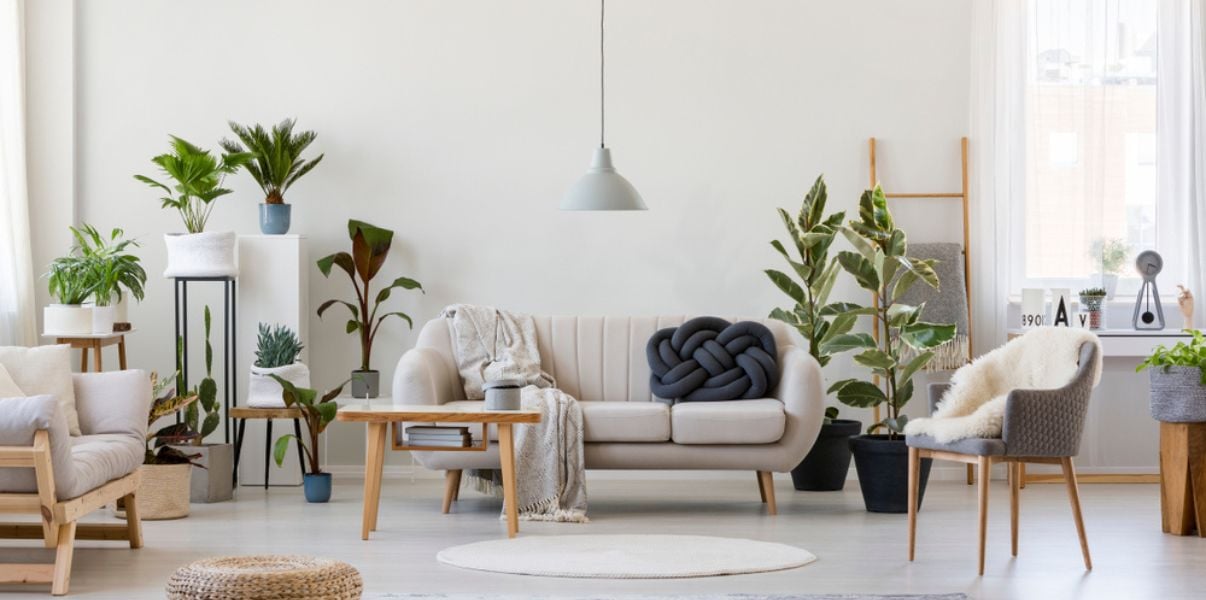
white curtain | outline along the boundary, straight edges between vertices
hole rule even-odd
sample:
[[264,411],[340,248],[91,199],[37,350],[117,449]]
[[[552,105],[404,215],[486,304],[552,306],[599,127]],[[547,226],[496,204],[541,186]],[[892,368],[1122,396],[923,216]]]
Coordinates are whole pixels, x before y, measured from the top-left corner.
[[1176,251],[1187,257],[1189,287],[1197,298],[1196,322],[1201,325],[1206,304],[1206,39],[1206,0],[1160,0],[1158,19],[1158,92],[1157,131],[1159,160],[1158,187],[1162,207],[1169,206],[1160,228],[1175,231],[1184,242]]
[[1004,343],[1007,326],[1007,299],[1010,294],[1010,275],[1013,262],[1020,258],[1014,244],[1015,207],[1023,195],[1026,153],[1024,132],[1026,111],[1024,93],[1027,68],[1027,2],[1023,0],[977,0],[973,5],[969,139],[971,162],[971,272],[975,353],[980,354]]
[[32,264],[25,156],[23,0],[0,0],[0,345],[33,345],[37,343],[33,268]]

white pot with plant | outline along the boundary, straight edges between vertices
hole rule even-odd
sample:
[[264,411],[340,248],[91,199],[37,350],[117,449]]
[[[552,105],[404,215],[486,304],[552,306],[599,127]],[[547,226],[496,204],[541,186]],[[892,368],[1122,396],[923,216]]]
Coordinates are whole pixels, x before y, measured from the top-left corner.
[[1095,261],[1100,261],[1101,272],[1093,275],[1094,280],[1099,278],[1106,293],[1106,300],[1113,299],[1117,287],[1119,276],[1129,263],[1129,259],[1132,249],[1130,245],[1122,239],[1114,238],[1103,238],[1092,243],[1090,250],[1090,258]]
[[292,329],[282,325],[270,326],[260,322],[257,342],[256,361],[251,367],[247,404],[251,407],[260,408],[285,408],[282,387],[273,376],[279,377],[301,388],[308,388],[310,384],[310,373],[308,367],[298,359],[303,347],[297,335]]
[[92,296],[97,287],[93,270],[86,260],[73,252],[69,255],[57,258],[51,263],[47,274],[49,291],[59,302],[45,306],[43,316],[43,327],[45,335],[65,337],[87,335],[93,332],[92,306],[85,304]]
[[249,127],[230,122],[230,128],[239,141],[221,140],[221,147],[233,154],[250,152],[255,158],[244,167],[265,194],[264,202],[259,205],[260,229],[263,234],[276,235],[287,234],[291,224],[291,205],[285,202],[284,193],[290,186],[316,166],[322,160],[323,155],[308,161],[300,156],[317,136],[312,130],[293,134],[294,119],[285,119],[269,130],[260,125]]
[[172,135],[172,152],[154,157],[152,161],[169,177],[173,185],[169,186],[142,175],[135,175],[136,179],[163,191],[166,195],[161,198],[162,207],[176,209],[182,217],[187,233],[164,234],[167,251],[167,265],[164,277],[228,277],[237,275],[237,238],[234,232],[205,232],[205,227],[217,198],[228,194],[232,191],[222,187],[223,179],[254,158],[252,153],[227,153],[216,159],[210,152]]
[[127,252],[127,248],[139,246],[136,241],[123,239],[124,231],[116,228],[111,231],[107,239],[93,226],[85,224],[78,228],[70,228],[77,245],[72,249],[88,266],[94,280],[92,320],[92,334],[105,334],[129,328],[125,299],[127,293],[139,300],[143,300],[146,274],[137,256]]

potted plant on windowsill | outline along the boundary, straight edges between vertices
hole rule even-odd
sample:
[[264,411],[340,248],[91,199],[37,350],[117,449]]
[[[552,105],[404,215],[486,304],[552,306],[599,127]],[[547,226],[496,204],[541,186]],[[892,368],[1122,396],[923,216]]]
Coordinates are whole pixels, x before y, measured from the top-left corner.
[[287,119],[277,124],[269,131],[258,125],[248,127],[229,121],[230,128],[239,141],[221,140],[221,147],[233,154],[248,152],[255,158],[243,166],[265,194],[265,201],[259,205],[260,229],[263,234],[277,235],[287,233],[291,224],[291,205],[285,202],[284,193],[299,179],[310,171],[323,159],[324,154],[307,161],[300,156],[317,136],[312,130],[293,134],[295,119]]
[[304,493],[306,500],[313,503],[326,503],[331,497],[331,475],[321,470],[319,443],[320,436],[335,418],[339,406],[333,401],[341,394],[346,381],[320,397],[315,389],[297,387],[291,382],[276,375],[270,375],[282,388],[282,397],[286,407],[295,407],[300,408],[305,425],[307,439],[298,439],[297,435],[289,434],[280,436],[276,441],[274,447],[274,459],[278,467],[282,466],[286,453],[291,442],[299,443],[304,451],[304,459],[307,466],[303,479]]
[[[793,326],[808,343],[810,353],[823,368],[832,358],[823,343],[852,329],[857,319],[854,315],[841,315],[846,304],[827,301],[840,270],[836,257],[829,254],[829,250],[845,218],[844,211],[824,216],[828,188],[820,175],[806,196],[794,220],[783,208],[778,210],[798,259],[778,240],[770,242],[789,264],[799,281],[781,271],[770,269],[765,271],[770,280],[795,303],[792,309],[775,308],[769,316]],[[825,491],[842,490],[847,477],[851,456],[848,438],[861,432],[862,423],[855,420],[838,420],[836,407],[829,407],[817,440],[808,454],[791,473],[796,490]]]
[[98,287],[93,269],[84,259],[72,253],[67,256],[57,258],[51,263],[47,275],[49,292],[60,302],[45,306],[43,316],[44,333],[48,335],[66,337],[91,334],[93,330],[92,307],[84,304],[90,299]]
[[1088,314],[1088,321],[1086,324],[1088,328],[1094,330],[1100,329],[1104,326],[1103,311],[1103,306],[1108,296],[1107,292],[1103,287],[1082,289],[1079,293],[1079,303]]
[[393,231],[371,225],[362,221],[348,220],[348,231],[352,244],[352,253],[338,252],[318,260],[317,264],[324,277],[329,277],[333,267],[338,267],[350,277],[356,296],[356,303],[335,299],[324,301],[316,311],[320,318],[332,305],[341,304],[349,310],[352,318],[346,322],[346,333],[358,333],[361,350],[361,368],[352,372],[352,396],[359,398],[376,398],[379,394],[379,372],[371,369],[371,356],[373,343],[382,323],[391,316],[399,317],[413,327],[413,321],[406,313],[395,311],[378,314],[382,304],[388,299],[395,288],[423,291],[421,284],[413,279],[400,277],[373,294],[371,283],[385,262],[392,243]]
[[1191,336],[1189,342],[1178,342],[1171,349],[1159,344],[1135,371],[1148,370],[1150,378],[1150,407],[1153,418],[1161,422],[1184,423],[1206,422],[1206,336],[1202,331],[1185,329]]
[[1128,259],[1133,248],[1124,240],[1113,238],[1103,238],[1095,241],[1091,244],[1089,256],[1093,261],[1100,261],[1102,273],[1093,275],[1094,278],[1100,278],[1107,299],[1112,299],[1115,294],[1119,276],[1129,263]]
[[[907,512],[907,451],[903,431],[907,418],[901,411],[913,395],[913,375],[933,358],[932,349],[954,338],[956,325],[930,323],[919,320],[925,305],[911,306],[896,302],[906,290],[919,282],[937,289],[939,282],[932,260],[908,258],[906,234],[895,225],[882,189],[878,186],[861,195],[858,220],[852,221],[841,231],[857,251],[838,252],[838,262],[862,288],[871,292],[876,300],[872,306],[845,305],[842,316],[871,316],[878,335],[863,333],[846,333],[832,337],[822,344],[827,352],[857,351],[853,362],[870,369],[874,376],[874,382],[851,378],[835,382],[829,389],[844,404],[861,408],[886,407],[887,416],[869,427],[868,434],[850,439],[866,509],[873,512]],[[924,493],[930,465],[923,460],[918,503]],[[912,358],[906,358],[905,347],[916,353]],[[878,429],[885,429],[887,434],[872,434]]]
[[80,228],[70,227],[72,234],[76,241],[75,251],[87,263],[92,271],[96,286],[93,296],[94,301],[93,318],[93,333],[98,334],[129,330],[127,293],[139,301],[143,300],[146,274],[137,255],[127,252],[127,248],[140,246],[135,240],[123,239],[124,231],[118,228],[113,229],[107,239],[93,226],[84,223]]
[[251,368],[247,402],[248,406],[258,408],[281,408],[285,406],[281,387],[271,376],[278,376],[301,388],[308,388],[310,384],[310,372],[307,366],[298,359],[304,347],[293,330],[283,325],[272,327],[260,322],[257,342],[256,359]]
[[168,261],[163,277],[223,277],[237,275],[236,247],[237,239],[234,232],[206,232],[205,228],[216,199],[232,192],[222,187],[224,176],[234,172],[253,158],[251,153],[227,153],[216,159],[210,152],[172,135],[171,152],[154,157],[152,161],[170,178],[171,186],[142,175],[135,175],[136,179],[163,191],[166,195],[161,198],[161,207],[177,210],[182,217],[187,233],[164,234]]

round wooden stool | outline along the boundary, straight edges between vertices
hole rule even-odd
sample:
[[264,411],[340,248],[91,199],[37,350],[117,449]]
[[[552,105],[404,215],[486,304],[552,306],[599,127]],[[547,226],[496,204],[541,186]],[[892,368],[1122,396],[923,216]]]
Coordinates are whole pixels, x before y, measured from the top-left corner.
[[219,557],[200,560],[178,569],[169,580],[166,590],[168,600],[355,600],[361,598],[363,584],[359,572],[349,564],[333,560],[293,555],[262,555],[255,556]]

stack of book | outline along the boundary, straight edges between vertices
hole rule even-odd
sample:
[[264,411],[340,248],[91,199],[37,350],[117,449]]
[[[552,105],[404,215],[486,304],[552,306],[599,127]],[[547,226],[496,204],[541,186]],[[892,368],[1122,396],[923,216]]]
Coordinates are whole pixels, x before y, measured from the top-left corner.
[[412,446],[439,447],[472,447],[472,437],[468,427],[433,426],[410,426],[405,429],[407,445]]

